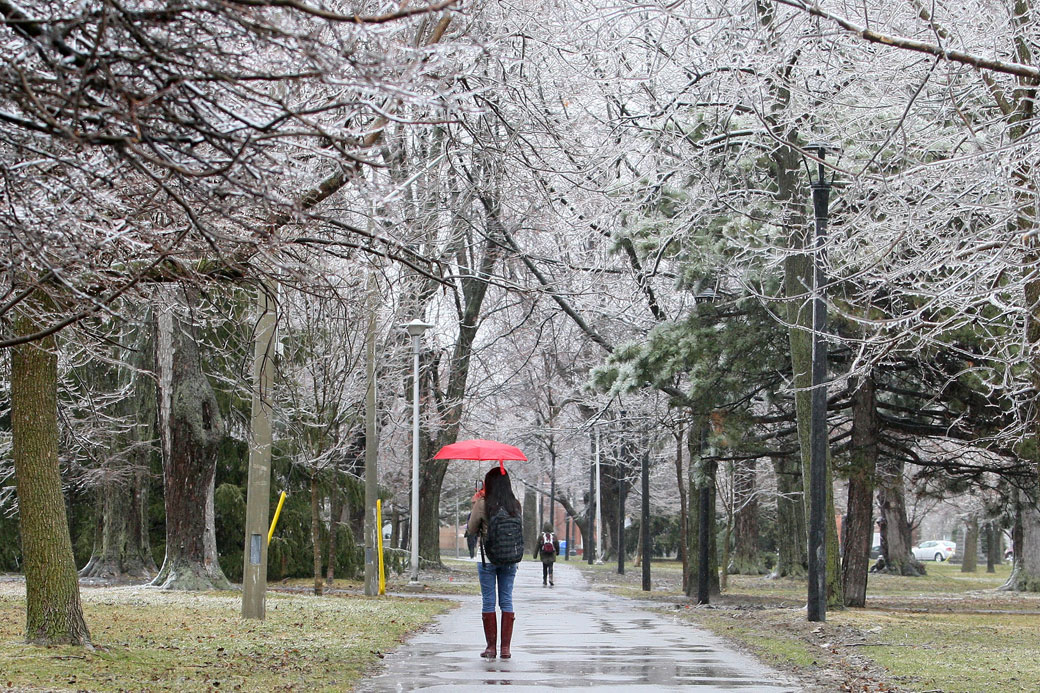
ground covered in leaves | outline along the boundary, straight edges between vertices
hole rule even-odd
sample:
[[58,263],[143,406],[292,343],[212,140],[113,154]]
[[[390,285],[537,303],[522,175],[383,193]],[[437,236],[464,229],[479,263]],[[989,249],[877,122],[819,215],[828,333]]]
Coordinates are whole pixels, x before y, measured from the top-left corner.
[[81,592],[94,649],[31,646],[24,643],[25,613],[24,583],[19,579],[0,580],[0,689],[68,691],[241,690],[259,691],[348,690],[381,659],[382,653],[396,647],[406,635],[454,605],[439,599],[398,597],[368,598],[342,591],[318,598],[301,594],[268,593],[266,618],[262,621],[240,619],[241,599],[240,592],[170,593],[141,586],[83,587]]
[[673,562],[653,563],[650,593],[640,590],[641,570],[628,564],[625,575],[617,575],[616,564],[592,566],[580,563],[583,573],[597,587],[630,597],[648,599],[665,614],[674,615],[710,630],[802,681],[805,691],[972,693],[984,691],[1038,691],[1040,668],[1040,595],[997,592],[1009,574],[1010,566],[998,566],[996,574],[986,574],[984,566],[974,573],[961,573],[959,565],[928,563],[928,576],[917,578],[882,575],[870,575],[866,609],[829,610],[825,623],[808,623],[805,608],[806,581],[769,578],[762,576],[728,576],[727,590],[707,607],[694,605],[681,594],[681,569]]

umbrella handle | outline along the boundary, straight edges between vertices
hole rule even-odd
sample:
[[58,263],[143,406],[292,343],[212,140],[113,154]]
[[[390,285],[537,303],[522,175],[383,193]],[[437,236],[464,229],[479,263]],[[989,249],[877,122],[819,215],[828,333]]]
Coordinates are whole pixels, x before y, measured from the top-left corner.
[[503,460],[498,460],[500,464],[500,466],[501,474],[505,477],[506,473]]

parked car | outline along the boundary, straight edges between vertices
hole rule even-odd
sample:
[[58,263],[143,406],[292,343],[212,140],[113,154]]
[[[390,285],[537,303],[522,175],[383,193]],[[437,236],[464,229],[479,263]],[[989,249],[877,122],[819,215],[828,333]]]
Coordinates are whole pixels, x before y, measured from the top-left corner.
[[911,550],[915,558],[920,561],[928,561],[933,560],[939,562],[945,561],[951,558],[954,554],[956,550],[956,542],[940,540],[923,541],[919,546],[914,546]]

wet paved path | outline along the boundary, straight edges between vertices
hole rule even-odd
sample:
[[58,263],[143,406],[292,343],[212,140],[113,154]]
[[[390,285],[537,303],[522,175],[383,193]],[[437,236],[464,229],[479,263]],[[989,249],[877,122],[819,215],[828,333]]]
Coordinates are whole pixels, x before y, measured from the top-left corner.
[[499,685],[561,691],[596,688],[620,691],[660,691],[692,686],[702,691],[738,691],[742,693],[792,693],[800,688],[777,672],[726,646],[713,635],[665,614],[647,611],[641,603],[591,590],[578,570],[558,561],[554,588],[542,588],[540,563],[525,559],[521,564],[513,594],[517,614],[512,646],[512,659],[485,661],[478,656],[484,647],[478,597],[464,597],[462,606],[447,614],[385,658],[386,672],[362,682],[358,691],[468,691]]

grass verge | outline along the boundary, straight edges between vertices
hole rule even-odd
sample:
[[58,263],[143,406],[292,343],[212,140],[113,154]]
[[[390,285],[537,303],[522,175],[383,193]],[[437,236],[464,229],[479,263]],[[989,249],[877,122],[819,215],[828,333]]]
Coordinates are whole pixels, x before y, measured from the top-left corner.
[[30,646],[24,643],[24,584],[0,584],[0,686],[24,690],[153,691],[157,690],[336,691],[348,690],[378,661],[382,653],[396,647],[406,635],[452,607],[451,603],[441,600],[338,595],[320,598],[269,593],[265,621],[240,619],[241,597],[236,593],[170,593],[142,587],[81,588],[85,614],[96,649]]
[[[1010,566],[997,566],[997,573],[961,573],[959,565],[929,563],[927,576],[916,578],[882,575],[869,576],[866,609],[828,610],[826,623],[808,623],[805,610],[806,581],[794,579],[773,580],[757,576],[729,576],[729,588],[708,607],[694,606],[675,588],[655,590],[649,594],[639,591],[640,570],[627,568],[624,576],[617,575],[615,566],[579,566],[592,584],[617,594],[677,602],[660,610],[692,622],[756,654],[766,662],[801,679],[805,691],[933,691],[947,693],[973,693],[985,691],[1036,691],[1040,674],[1040,595],[997,592],[1010,573]],[[665,564],[658,570],[665,584],[673,578],[674,566]]]

